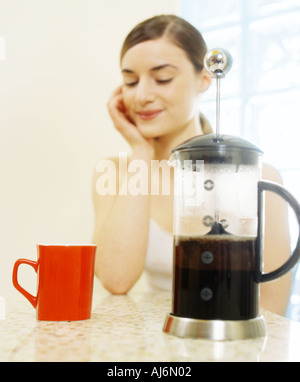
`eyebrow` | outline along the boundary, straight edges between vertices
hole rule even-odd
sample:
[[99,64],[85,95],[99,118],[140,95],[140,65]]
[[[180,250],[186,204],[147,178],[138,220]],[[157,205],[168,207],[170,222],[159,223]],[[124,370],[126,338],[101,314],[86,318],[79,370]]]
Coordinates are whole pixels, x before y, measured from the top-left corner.
[[[168,64],[164,64],[157,66],[150,69],[151,72],[155,72],[163,69],[166,68],[170,67],[175,69],[178,70],[178,67],[174,66],[176,65]],[[134,74],[134,71],[124,68],[126,69],[122,69],[122,73]]]

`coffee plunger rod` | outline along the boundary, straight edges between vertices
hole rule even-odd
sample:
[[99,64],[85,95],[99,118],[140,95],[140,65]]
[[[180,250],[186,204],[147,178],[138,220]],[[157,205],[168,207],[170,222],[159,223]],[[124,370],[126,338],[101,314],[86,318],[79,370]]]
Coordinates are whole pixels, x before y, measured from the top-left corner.
[[[217,84],[216,93],[216,141],[219,142],[221,133],[220,126],[220,91],[221,79],[225,77],[230,70],[233,62],[232,57],[229,52],[223,49],[216,48],[207,52],[204,59],[204,65],[211,77],[216,79],[216,86]],[[220,222],[220,218],[218,202],[216,199],[215,212],[215,223],[212,230],[214,231],[223,231],[222,225]]]
[[216,78],[217,83],[216,100],[216,137],[218,141],[220,138],[220,81],[222,77],[223,79],[230,70],[232,66],[233,61],[232,57],[229,52],[223,49],[216,48],[207,52],[204,59],[204,65],[207,71],[208,71],[212,78]]
[[220,84],[221,86],[220,76],[217,75],[216,80],[217,85],[216,104],[216,137],[218,141],[220,138]]

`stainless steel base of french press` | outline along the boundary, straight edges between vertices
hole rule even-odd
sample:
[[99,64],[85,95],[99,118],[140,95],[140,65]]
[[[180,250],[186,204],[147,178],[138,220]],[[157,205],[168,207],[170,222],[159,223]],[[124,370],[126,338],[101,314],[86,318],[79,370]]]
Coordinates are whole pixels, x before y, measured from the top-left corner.
[[176,316],[171,314],[167,315],[163,328],[163,332],[179,337],[186,338],[193,338],[213,340],[218,341],[235,340],[239,340],[262,337],[266,336],[267,332],[265,322],[263,316],[259,316],[253,319],[245,320],[205,320],[188,318]]

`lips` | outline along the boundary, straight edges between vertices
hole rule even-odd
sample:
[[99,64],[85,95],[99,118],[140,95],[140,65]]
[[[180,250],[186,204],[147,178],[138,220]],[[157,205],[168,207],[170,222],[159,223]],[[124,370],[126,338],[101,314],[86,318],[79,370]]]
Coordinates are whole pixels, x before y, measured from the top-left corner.
[[140,119],[144,120],[145,121],[151,120],[159,116],[162,112],[162,110],[149,110],[145,111],[140,111],[136,113]]

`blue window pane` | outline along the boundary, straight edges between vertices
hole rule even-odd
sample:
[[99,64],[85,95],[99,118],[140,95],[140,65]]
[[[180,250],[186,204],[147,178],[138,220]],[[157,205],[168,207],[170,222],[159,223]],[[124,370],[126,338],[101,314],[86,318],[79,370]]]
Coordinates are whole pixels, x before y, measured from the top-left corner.
[[241,0],[231,0],[221,1],[217,1],[181,0],[181,7],[182,8],[181,15],[190,22],[194,25],[198,26],[200,30],[204,28],[215,27],[213,26],[241,20],[240,19]]
[[251,78],[252,92],[274,91],[274,90],[300,87],[300,11],[291,15],[287,15],[286,17],[274,18],[270,20],[253,24],[251,28],[249,40],[249,69]]
[[249,111],[248,128],[253,130],[253,137],[264,152],[265,160],[279,169],[290,168],[299,168],[300,163],[299,147],[300,135],[299,122],[298,122],[300,91],[294,93],[282,94],[270,96],[264,96],[254,99],[249,107]]
[[286,11],[300,7],[300,0],[251,0],[252,12],[258,16],[263,16],[273,14],[280,11]]

